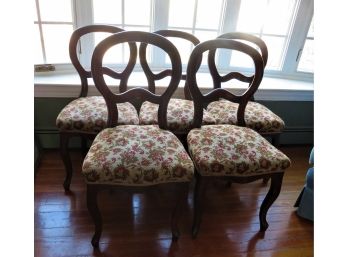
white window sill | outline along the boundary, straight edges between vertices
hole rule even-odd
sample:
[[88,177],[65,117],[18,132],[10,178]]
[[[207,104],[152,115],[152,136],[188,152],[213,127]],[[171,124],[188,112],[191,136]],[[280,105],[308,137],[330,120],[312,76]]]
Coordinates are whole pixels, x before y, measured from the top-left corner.
[[[276,101],[314,101],[314,83],[312,82],[296,80],[275,78],[264,77],[262,82],[258,90],[255,95],[255,100]],[[80,79],[76,72],[69,74],[51,74],[35,76],[34,79],[34,97],[50,97],[55,98],[78,97],[80,90]],[[205,73],[202,73],[197,76],[198,84],[201,88],[203,94],[209,91],[207,90],[212,87],[212,81],[209,74]],[[147,82],[145,77],[141,72],[132,74],[129,80],[129,87],[142,86],[146,86]],[[229,88],[231,87],[233,92],[237,94],[242,93],[245,89],[245,83],[236,83],[231,86],[226,86]],[[94,84],[92,79],[90,79],[88,95],[100,95]],[[182,82],[173,97],[184,98],[183,87],[184,83]],[[165,88],[160,84],[167,85],[166,81],[169,81],[164,78],[163,83],[159,82],[156,88],[159,93]],[[110,79],[111,85],[117,85],[117,81]]]

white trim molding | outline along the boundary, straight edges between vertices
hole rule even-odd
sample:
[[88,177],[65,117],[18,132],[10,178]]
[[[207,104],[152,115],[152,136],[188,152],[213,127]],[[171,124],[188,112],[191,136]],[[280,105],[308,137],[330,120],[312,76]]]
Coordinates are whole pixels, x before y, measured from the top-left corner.
[[[268,101],[314,101],[314,83],[309,81],[302,81],[298,80],[274,78],[264,77],[262,82],[258,90],[255,95],[255,100]],[[80,79],[76,73],[70,74],[62,74],[35,76],[34,79],[34,96],[37,97],[60,98],[77,98],[80,92]],[[208,73],[200,73],[197,78],[198,84],[201,89],[202,93],[208,92],[209,88],[213,87]],[[129,81],[129,87],[146,86],[146,80],[141,72],[133,73]],[[240,94],[244,91],[246,87],[238,83],[234,85],[226,85],[225,87],[230,89],[236,94]],[[173,97],[184,98],[184,94],[183,90],[184,82],[181,82]],[[100,95],[91,78],[88,95]],[[156,86],[157,92],[161,93],[164,89],[167,81],[163,78],[163,82]],[[108,83],[117,87],[117,80],[107,81]]]

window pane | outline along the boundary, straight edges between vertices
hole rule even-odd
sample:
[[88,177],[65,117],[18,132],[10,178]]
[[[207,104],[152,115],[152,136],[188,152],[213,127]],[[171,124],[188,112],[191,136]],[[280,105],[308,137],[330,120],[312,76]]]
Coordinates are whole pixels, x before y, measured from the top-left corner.
[[43,21],[53,21],[68,22],[72,22],[72,19],[71,0],[39,0],[41,19]]
[[141,31],[150,32],[150,27],[143,26],[145,27],[139,26],[126,26],[125,25],[124,30],[129,31]]
[[264,24],[263,33],[268,34],[287,35],[291,22],[296,1],[294,0],[281,0],[283,1],[275,0],[271,0],[268,4],[265,15],[264,14],[265,19]]
[[[175,46],[178,50],[180,54],[182,64],[187,64],[188,62],[189,57],[193,48],[193,44],[191,42],[184,39],[176,38],[172,37],[168,37],[168,38]],[[166,64],[170,64],[170,60],[168,55],[166,55]]]
[[[107,63],[122,63],[123,61],[123,45],[125,44],[118,44],[118,45],[111,47],[106,53],[103,59],[104,62]],[[110,33],[103,33],[99,32],[101,33],[95,33],[95,46],[99,44],[102,40],[111,35]]]
[[122,5],[121,0],[93,0],[94,22],[99,23],[122,24]]
[[314,72],[314,40],[308,39],[307,39],[304,46],[298,67],[298,71],[309,72]]
[[168,26],[171,27],[192,27],[193,25],[193,21],[194,7],[195,1],[193,0],[172,0],[170,1],[169,10],[169,19]]
[[296,4],[296,0],[281,0],[283,1],[275,0],[242,0],[237,25],[237,30],[240,31],[252,33],[261,33],[281,35],[287,35],[290,24],[292,20],[293,12]]
[[281,69],[281,64],[283,53],[285,42],[285,37],[281,37],[263,36],[262,38],[265,42],[267,46],[268,50],[268,59],[266,67],[266,69],[279,70]]
[[254,65],[252,60],[251,57],[245,54],[238,51],[232,51],[231,56],[231,58],[230,65],[236,67],[250,68],[254,68]]
[[197,11],[196,22],[196,28],[217,29],[219,28],[219,24],[221,15],[221,10],[222,0],[217,0],[213,1],[209,0],[202,0],[198,1]]
[[46,53],[47,63],[69,63],[70,61],[68,50],[70,37],[73,31],[73,25],[48,25],[42,24],[44,38]]
[[128,0],[126,1],[125,2],[125,24],[134,25],[150,25],[151,5],[151,0]]
[[260,33],[263,22],[261,21],[263,21],[267,0],[242,0],[241,3],[238,19],[237,26],[237,31],[252,33]]
[[43,64],[44,62],[42,50],[41,45],[40,35],[39,26],[35,24],[34,25],[34,63],[37,64]]
[[217,31],[209,31],[199,30],[195,30],[194,35],[201,41],[199,42],[203,42],[207,40],[215,39],[218,35]]
[[33,21],[35,21],[33,22],[38,21],[37,10],[37,5],[35,1],[35,5],[32,5],[33,8],[32,9]]

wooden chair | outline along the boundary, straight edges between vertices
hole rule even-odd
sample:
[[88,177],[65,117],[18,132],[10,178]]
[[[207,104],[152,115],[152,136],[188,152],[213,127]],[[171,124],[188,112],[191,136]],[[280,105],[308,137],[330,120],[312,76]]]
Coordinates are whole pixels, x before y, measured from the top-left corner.
[[[190,57],[187,70],[187,80],[194,103],[194,127],[187,136],[187,142],[190,155],[195,165],[196,171],[196,183],[194,191],[194,217],[192,233],[193,237],[197,237],[201,221],[204,194],[207,184],[214,179],[223,179],[240,183],[248,183],[260,179],[271,178],[271,186],[261,206],[259,215],[260,221],[260,230],[265,231],[268,227],[266,215],[269,208],[279,195],[281,187],[284,170],[290,166],[290,159],[273,146],[263,137],[252,129],[245,127],[245,109],[250,99],[256,91],[262,79],[264,69],[261,55],[253,48],[243,43],[227,39],[216,39],[207,41],[196,46]],[[216,88],[203,96],[197,85],[196,75],[201,63],[202,54],[206,51],[214,51],[220,48],[238,51],[251,57],[254,63],[255,71],[250,85],[242,95],[235,95],[223,88]],[[222,124],[202,126],[203,109],[210,103],[222,99],[238,103],[237,118],[237,125]],[[237,72],[230,72],[225,77],[231,79],[244,76]],[[215,72],[210,75],[216,76]]]
[[[91,242],[94,247],[98,247],[99,240],[102,232],[102,221],[97,202],[97,195],[100,190],[119,188],[123,191],[127,189],[135,192],[161,184],[172,185],[176,186],[178,199],[172,215],[171,227],[173,241],[177,240],[179,236],[178,221],[182,205],[186,201],[190,182],[193,177],[194,169],[192,161],[178,138],[171,132],[167,130],[166,114],[169,101],[172,95],[178,86],[182,73],[180,56],[174,45],[164,37],[152,33],[136,31],[129,31],[115,34],[100,42],[94,51],[92,58],[92,71],[93,79],[97,88],[105,99],[108,111],[107,128],[101,131],[94,140],[83,163],[82,171],[87,184],[87,206],[95,225],[95,232]],[[134,88],[118,94],[111,92],[104,79],[103,57],[109,48],[118,44],[127,42],[142,42],[153,45],[162,49],[169,55],[172,67],[170,70],[171,76],[169,84],[162,95],[155,94],[144,88]],[[119,125],[118,104],[130,102],[135,99],[141,102],[148,101],[159,105],[158,112],[158,125]]]
[[[285,128],[285,124],[283,120],[269,109],[263,105],[256,102],[253,95],[247,105],[245,111],[245,118],[246,126],[256,131],[265,137],[270,137],[273,145],[279,148],[279,143],[280,135]],[[217,124],[230,124],[237,125],[237,117],[238,103],[224,100],[218,100],[220,101],[215,101],[209,104],[207,108],[209,115],[211,115]],[[258,48],[263,60],[263,67],[266,68],[268,57],[268,51],[267,46],[261,38],[250,34],[239,32],[233,32],[220,35],[218,38],[232,39],[250,43]],[[218,72],[215,60],[215,50],[209,52],[208,57],[208,64],[210,72],[213,74],[213,78],[214,88],[221,88],[221,83],[229,80],[228,75],[222,76]],[[235,78],[243,82],[251,83],[254,76],[247,76],[241,75],[241,76]],[[265,185],[268,181],[268,179],[264,179],[263,182]]]
[[[171,98],[169,102],[167,115],[168,123],[168,128],[184,142],[186,141],[186,137],[193,122],[193,103],[186,81],[186,74],[182,74],[181,78],[185,83],[184,89],[185,99]],[[149,89],[151,92],[155,93],[155,87],[156,81],[160,80],[170,75],[170,71],[166,70],[156,74],[150,69],[146,56],[146,51],[147,45],[143,43],[140,47],[139,53],[140,61],[147,78]],[[140,124],[157,124],[157,114],[158,106],[149,102],[144,102],[140,109],[139,118]],[[199,39],[187,32],[175,30],[161,30],[153,32],[168,38],[177,38],[188,41],[194,46],[200,43]],[[205,124],[214,124],[215,120],[205,111],[203,120]]]
[[[80,62],[78,54],[79,50],[78,47],[81,37],[91,33],[101,32],[112,33],[117,33],[124,30],[117,27],[108,25],[89,25],[77,29],[72,33],[69,44],[69,54],[72,63],[79,75],[81,82],[81,89],[79,97],[71,102],[61,110],[56,120],[56,124],[59,130],[60,140],[60,148],[61,156],[65,166],[66,176],[63,186],[67,192],[70,188],[72,173],[72,166],[68,149],[69,143],[71,137],[81,137],[84,150],[86,151],[86,140],[94,138],[99,131],[106,127],[107,115],[107,111],[105,102],[102,96],[88,96],[88,78],[91,78],[91,72],[88,68],[84,68]],[[119,122],[125,124],[139,124],[138,115],[136,109],[130,104],[124,103],[119,105]],[[135,63],[130,61],[126,69],[122,72],[118,73],[110,69],[104,70],[113,78],[121,79],[119,91],[122,92],[126,90],[127,81]],[[133,60],[137,53],[136,45],[132,43],[130,45],[130,60]]]
[[[262,135],[271,137],[272,144],[277,147],[279,146],[279,137],[285,126],[284,121],[277,115],[260,103],[255,102],[254,95],[253,95],[247,105],[245,111],[245,118],[246,126],[256,131]],[[222,100],[220,101],[213,102],[208,105],[207,109],[210,115],[214,116],[217,124],[230,124],[237,125],[237,115],[238,103]],[[263,61],[263,66],[265,69],[268,58],[268,50],[266,45],[262,39],[250,34],[238,32],[233,32],[220,35],[218,38],[223,38],[236,40],[240,40],[243,42],[247,42],[259,48]],[[210,51],[208,55],[208,64],[210,71],[213,75],[214,88],[221,88],[221,83],[229,80],[230,79],[227,75],[221,76],[218,71],[215,62],[215,51]],[[235,78],[243,82],[251,83],[253,79],[253,76],[245,76],[243,75]]]

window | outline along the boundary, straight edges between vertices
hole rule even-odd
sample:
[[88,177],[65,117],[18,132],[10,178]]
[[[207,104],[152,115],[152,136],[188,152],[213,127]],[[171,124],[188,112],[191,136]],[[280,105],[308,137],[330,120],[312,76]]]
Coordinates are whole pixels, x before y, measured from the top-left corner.
[[307,35],[305,43],[303,49],[300,50],[301,55],[300,58],[297,70],[299,71],[306,72],[312,72],[313,74],[314,62],[314,28],[313,21],[312,21]]
[[70,36],[73,31],[73,25],[72,4],[71,0],[35,0],[36,7],[34,19],[34,27],[36,44],[34,64],[45,63],[65,63],[70,62],[68,48]]
[[[46,63],[54,63],[58,68],[60,64],[69,64],[68,51],[68,42],[73,29],[85,25],[96,23],[105,23],[115,25],[126,30],[132,30],[153,31],[161,29],[171,29],[182,30],[193,34],[203,41],[215,38],[221,34],[236,31],[249,33],[259,36],[266,42],[269,52],[269,60],[266,67],[265,75],[285,78],[292,77],[307,79],[313,79],[313,25],[310,25],[313,17],[313,0],[214,0],[73,0],[35,0],[36,6],[34,23],[35,27],[37,44],[35,64]],[[227,70],[231,65],[247,71],[250,63],[237,54],[227,50],[218,52],[217,57],[220,71]],[[80,58],[85,65],[89,65],[90,57],[95,45],[108,35],[101,33],[92,37],[83,38],[81,43]],[[128,45],[121,45],[111,51],[107,61],[116,65],[125,62],[128,54]],[[169,60],[164,54],[153,49],[148,49],[153,67],[164,67],[168,65]],[[182,56],[183,65],[187,64],[192,45],[176,40],[176,44]]]

